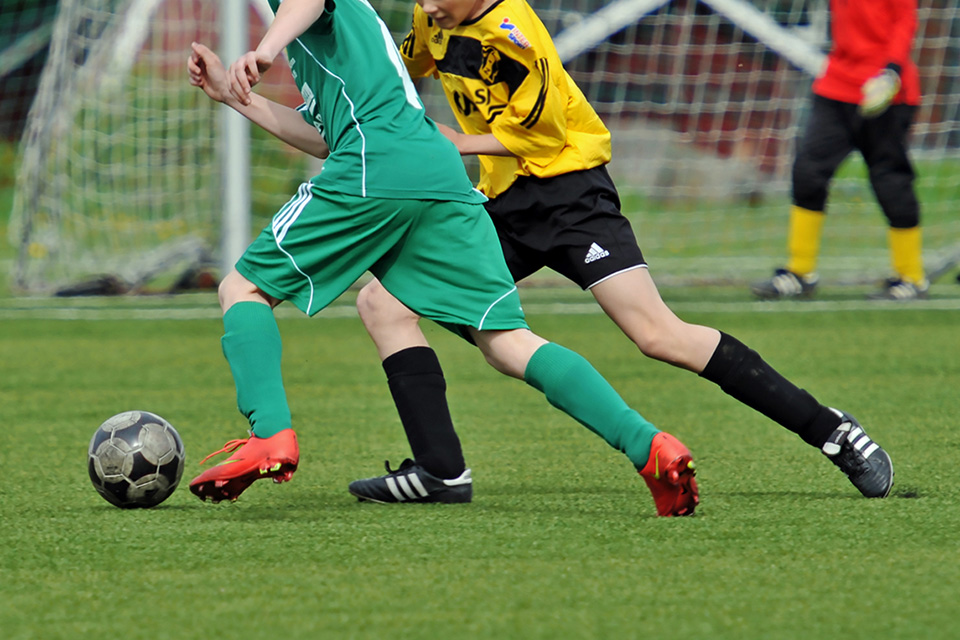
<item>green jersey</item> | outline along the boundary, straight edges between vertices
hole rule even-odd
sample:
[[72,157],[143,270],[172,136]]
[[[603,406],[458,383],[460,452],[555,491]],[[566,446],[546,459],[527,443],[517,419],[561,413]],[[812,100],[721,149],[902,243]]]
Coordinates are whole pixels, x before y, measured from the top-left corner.
[[[330,150],[321,172],[311,180],[316,187],[331,192],[364,197],[427,199],[482,203],[486,198],[473,188],[456,147],[441,134],[434,123],[428,118],[389,31],[367,0],[327,0],[324,14],[286,49],[293,77],[305,101],[299,110],[307,122],[313,124],[324,136]],[[270,0],[271,7],[276,11],[281,0]]]

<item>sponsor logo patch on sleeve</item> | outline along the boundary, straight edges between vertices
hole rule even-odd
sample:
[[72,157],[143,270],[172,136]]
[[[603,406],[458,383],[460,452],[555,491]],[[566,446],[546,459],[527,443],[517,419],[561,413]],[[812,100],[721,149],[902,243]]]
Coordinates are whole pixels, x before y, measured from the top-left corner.
[[509,31],[508,38],[516,45],[522,49],[528,49],[531,45],[529,41],[522,33],[517,26],[512,23],[508,17],[505,17],[500,25],[500,28]]

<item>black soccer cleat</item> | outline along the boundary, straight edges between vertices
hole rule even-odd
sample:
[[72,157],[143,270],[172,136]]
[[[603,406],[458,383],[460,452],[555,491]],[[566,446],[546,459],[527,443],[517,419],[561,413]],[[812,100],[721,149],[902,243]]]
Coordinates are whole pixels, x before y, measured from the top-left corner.
[[472,479],[470,469],[466,469],[459,477],[451,479],[441,479],[431,474],[412,460],[406,458],[397,470],[391,470],[388,460],[385,464],[387,475],[353,481],[348,488],[350,493],[362,501],[382,503],[401,503],[405,502],[424,503],[469,503],[472,499]]
[[802,276],[783,268],[778,268],[770,279],[757,282],[751,285],[751,292],[760,299],[771,300],[793,298],[811,298],[819,281],[815,274]]
[[929,290],[929,283],[926,279],[919,283],[914,283],[897,278],[886,279],[879,290],[868,295],[867,298],[873,300],[910,301],[927,298]]
[[866,434],[862,427],[854,417],[847,413],[831,409],[840,416],[842,421],[838,428],[832,433],[822,448],[822,452],[847,475],[852,484],[867,498],[882,498],[888,495],[893,485],[894,472],[892,462],[888,454]]

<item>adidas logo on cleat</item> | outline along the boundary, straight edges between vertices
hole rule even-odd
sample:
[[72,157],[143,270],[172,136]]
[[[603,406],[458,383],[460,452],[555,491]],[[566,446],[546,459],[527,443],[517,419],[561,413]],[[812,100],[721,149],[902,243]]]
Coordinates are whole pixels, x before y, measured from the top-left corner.
[[405,475],[399,474],[395,476],[385,478],[386,485],[391,493],[398,502],[409,500],[418,500],[427,497],[428,493],[416,473],[411,472]]
[[850,414],[834,409],[830,409],[841,418],[841,423],[831,435],[820,450],[840,469],[865,497],[887,497],[893,485],[894,473],[892,462],[888,454],[866,434],[862,426]]
[[472,482],[471,471],[467,468],[458,478],[444,479],[434,476],[408,458],[401,465],[399,469],[393,470],[386,464],[387,475],[353,481],[349,486],[349,492],[362,501],[385,503],[418,503],[429,502],[452,503],[469,503],[472,498]]
[[606,250],[596,243],[592,243],[586,255],[584,262],[588,264],[606,257],[610,255],[609,251]]

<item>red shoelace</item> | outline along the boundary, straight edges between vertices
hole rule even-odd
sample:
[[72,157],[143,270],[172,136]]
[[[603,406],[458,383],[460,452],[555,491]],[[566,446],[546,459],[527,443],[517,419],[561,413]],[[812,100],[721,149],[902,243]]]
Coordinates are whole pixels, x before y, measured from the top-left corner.
[[201,465],[211,458],[222,453],[229,453],[234,451],[244,445],[249,441],[249,437],[244,439],[236,439],[228,441],[223,448],[212,453],[203,458],[199,463]]

